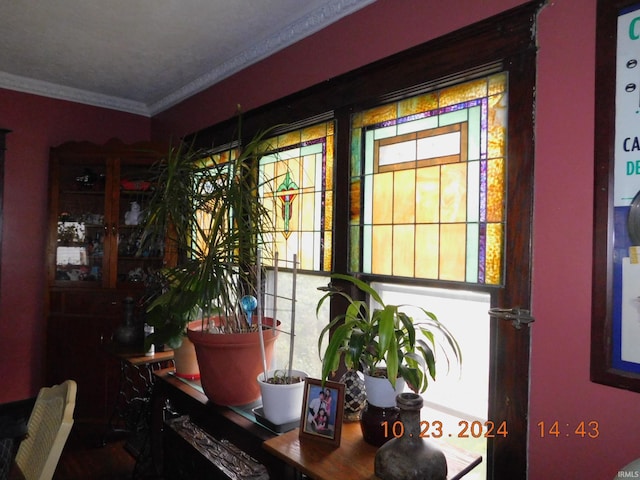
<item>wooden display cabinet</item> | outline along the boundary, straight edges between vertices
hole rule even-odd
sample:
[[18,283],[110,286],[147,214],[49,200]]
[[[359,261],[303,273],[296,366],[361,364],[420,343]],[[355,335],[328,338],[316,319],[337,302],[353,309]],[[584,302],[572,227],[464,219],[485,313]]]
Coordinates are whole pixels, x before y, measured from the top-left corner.
[[151,167],[168,149],[147,143],[126,145],[117,140],[111,140],[104,145],[97,145],[86,142],[69,142],[50,150],[49,227],[47,246],[47,382],[52,384],[71,377],[78,382],[77,419],[105,420],[116,395],[119,368],[117,362],[104,352],[103,344],[109,341],[124,315],[123,300],[128,296],[137,301],[144,295],[145,277],[165,265],[164,239],[159,239],[143,250],[138,249],[140,233],[133,202],[143,210],[153,190]]

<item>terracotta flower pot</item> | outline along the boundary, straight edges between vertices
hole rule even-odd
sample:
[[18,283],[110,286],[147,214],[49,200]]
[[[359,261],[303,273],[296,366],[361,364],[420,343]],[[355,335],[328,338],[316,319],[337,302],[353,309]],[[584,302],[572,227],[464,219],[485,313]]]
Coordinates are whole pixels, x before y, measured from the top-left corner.
[[[219,405],[234,406],[250,404],[260,398],[260,389],[256,381],[257,377],[263,370],[259,337],[259,332],[224,334],[214,334],[190,328],[187,331],[188,337],[194,344],[200,370],[202,387],[209,400]],[[268,368],[271,363],[275,341],[278,335],[277,330],[266,329],[261,332],[264,339],[265,351]],[[265,326],[273,324],[273,319],[266,317],[263,321]]]
[[[175,372],[176,376],[189,380],[196,380],[200,379],[200,373],[195,348],[192,342],[185,335],[181,346],[174,350],[174,354]],[[189,327],[197,330],[201,324],[200,320],[190,323]]]

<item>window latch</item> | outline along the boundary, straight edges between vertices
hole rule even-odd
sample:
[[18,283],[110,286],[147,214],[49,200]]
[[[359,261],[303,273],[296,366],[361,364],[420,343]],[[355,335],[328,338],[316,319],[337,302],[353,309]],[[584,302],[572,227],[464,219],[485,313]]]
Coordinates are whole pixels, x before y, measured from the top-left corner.
[[511,321],[515,328],[520,329],[524,323],[525,326],[535,321],[529,310],[523,309],[519,307],[511,308],[500,308],[496,307],[489,310],[489,316],[509,321]]

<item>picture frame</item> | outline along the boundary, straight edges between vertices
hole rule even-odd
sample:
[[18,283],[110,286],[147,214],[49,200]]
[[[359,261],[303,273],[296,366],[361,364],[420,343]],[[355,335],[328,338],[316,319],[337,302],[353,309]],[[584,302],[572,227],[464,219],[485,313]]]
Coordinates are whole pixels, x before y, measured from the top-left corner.
[[595,124],[594,179],[594,213],[591,340],[590,373],[591,381],[605,385],[640,392],[640,355],[636,346],[640,340],[640,313],[636,288],[640,278],[640,239],[637,232],[640,222],[640,163],[636,154],[640,148],[640,138],[636,133],[640,124],[637,107],[640,84],[639,78],[640,46],[636,40],[640,31],[640,0],[597,0],[596,81]]
[[299,434],[300,438],[307,438],[331,444],[337,448],[340,444],[343,418],[345,387],[344,383],[329,381],[322,383],[321,379],[305,378],[303,402],[300,423]]

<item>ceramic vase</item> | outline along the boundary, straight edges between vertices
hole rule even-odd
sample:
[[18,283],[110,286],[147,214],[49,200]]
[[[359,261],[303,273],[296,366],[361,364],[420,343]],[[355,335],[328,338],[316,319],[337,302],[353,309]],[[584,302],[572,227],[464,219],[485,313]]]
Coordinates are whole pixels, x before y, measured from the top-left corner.
[[382,480],[445,480],[447,476],[447,468],[446,459],[443,452],[432,443],[421,437],[420,412],[424,402],[420,395],[413,393],[403,393],[397,396],[397,406],[399,410],[399,419],[395,425],[388,423],[388,430],[393,438],[386,443],[376,452],[375,461],[375,475]]
[[396,404],[396,396],[404,390],[405,382],[402,378],[397,378],[395,390],[387,378],[364,375],[364,380],[367,402],[361,414],[360,423],[363,437],[366,442],[375,446],[381,446],[391,439],[383,425],[385,421],[389,426],[399,419],[399,410]]
[[364,382],[359,371],[352,370],[347,370],[339,381],[345,384],[345,391],[344,410],[343,417],[344,421],[351,422],[360,420],[362,411],[365,407],[366,403],[366,395]]

